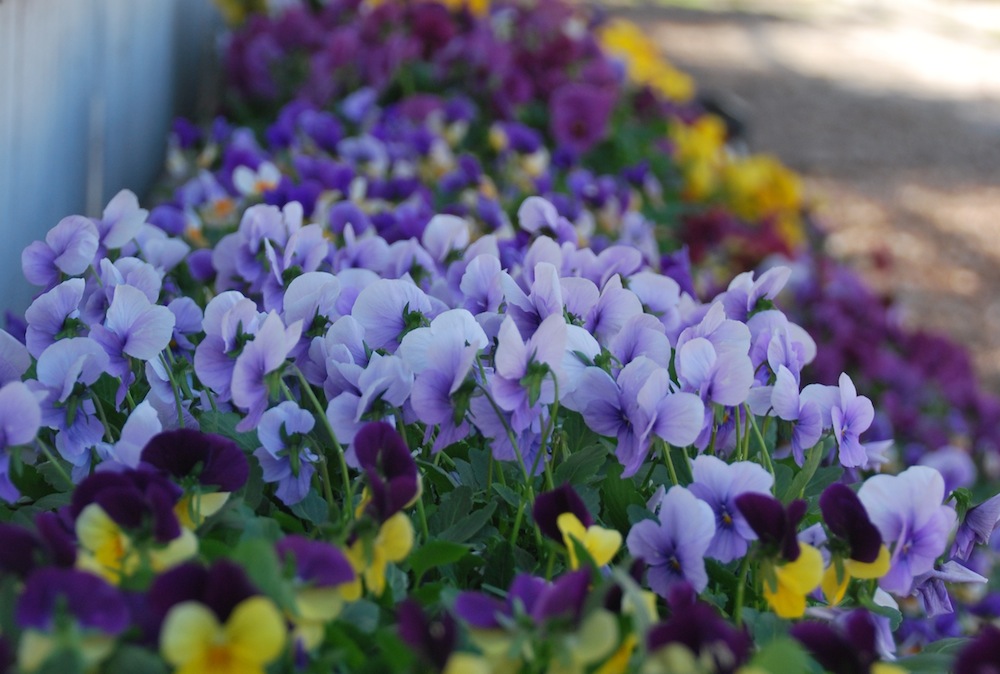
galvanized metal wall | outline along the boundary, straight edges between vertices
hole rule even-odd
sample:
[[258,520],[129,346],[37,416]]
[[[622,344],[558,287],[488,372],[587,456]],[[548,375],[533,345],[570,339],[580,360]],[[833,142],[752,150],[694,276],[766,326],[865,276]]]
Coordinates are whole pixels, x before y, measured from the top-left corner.
[[99,216],[105,203],[124,186],[142,196],[161,172],[169,123],[175,114],[194,114],[206,86],[205,74],[213,72],[220,21],[209,0],[0,0],[0,308],[22,313],[37,289],[29,286],[21,275],[20,252],[29,242],[40,238],[63,217],[77,213]]

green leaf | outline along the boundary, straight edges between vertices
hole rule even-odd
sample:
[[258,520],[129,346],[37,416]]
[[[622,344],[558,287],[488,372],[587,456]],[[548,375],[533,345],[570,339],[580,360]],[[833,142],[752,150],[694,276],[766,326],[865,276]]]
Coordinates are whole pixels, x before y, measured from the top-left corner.
[[633,526],[639,522],[647,519],[656,520],[656,517],[646,507],[633,504],[629,504],[627,507],[627,514],[629,521]]
[[327,502],[312,489],[310,490],[302,501],[289,508],[295,515],[315,525],[320,525],[326,523],[329,518],[329,510]]
[[844,472],[843,467],[838,464],[819,468],[805,489],[804,496],[807,498],[817,497],[829,486],[840,479]]
[[488,552],[489,562],[486,566],[483,580],[485,584],[503,588],[507,588],[518,570],[516,560],[515,548],[508,540],[502,540]]
[[786,636],[789,628],[788,623],[769,611],[760,611],[746,608],[743,612],[743,618],[756,643],[762,646]]
[[434,567],[447,565],[457,561],[464,557],[469,551],[467,546],[445,540],[430,540],[410,554],[408,560],[418,582],[427,571]]
[[818,468],[823,457],[827,452],[827,443],[824,441],[818,443],[807,451],[805,462],[799,473],[795,476],[790,485],[781,498],[781,501],[786,504],[802,496],[806,487],[812,479]]
[[573,451],[567,459],[555,468],[554,475],[554,481],[556,485],[568,484],[575,485],[589,482],[596,478],[598,472],[608,458],[608,450],[602,444],[595,444],[580,450]]
[[349,624],[361,631],[368,634],[373,633],[378,626],[379,618],[379,608],[377,604],[365,599],[362,599],[348,604],[339,616],[338,621]]
[[484,507],[472,511],[439,534],[440,539],[457,543],[465,542],[471,538],[483,528],[489,521],[497,506],[496,501],[492,501]]
[[522,498],[513,490],[508,487],[498,483],[494,483],[492,486],[493,490],[507,503],[515,508],[519,506]]
[[57,647],[57,650],[51,653],[40,668],[34,670],[35,674],[84,674],[85,670],[82,654],[74,650],[63,647]]
[[889,606],[885,606],[877,604],[868,596],[862,595],[859,599],[859,603],[871,612],[875,614],[880,615],[889,619],[891,628],[894,632],[898,628],[902,620],[902,613],[896,608]]
[[115,652],[101,667],[101,671],[110,674],[132,674],[139,672],[146,674],[165,674],[168,670],[166,664],[154,652],[132,645],[122,645]]
[[250,453],[258,449],[261,445],[257,437],[256,431],[248,432],[237,432],[236,427],[243,417],[236,412],[228,412],[206,411],[200,415],[199,422],[202,432],[214,433],[232,439],[243,451]]
[[441,498],[437,511],[429,520],[432,531],[441,531],[448,528],[468,515],[473,510],[472,488],[464,484],[455,488]]
[[822,671],[810,657],[798,641],[788,637],[777,637],[767,644],[752,658],[751,665],[773,674],[783,674],[787,672],[818,672]]
[[283,570],[274,549],[273,544],[266,540],[254,537],[245,537],[237,545],[233,551],[232,558],[241,564],[250,579],[259,590],[273,599],[281,606],[286,609],[292,609],[295,604],[294,594],[289,584],[284,581]]
[[645,501],[639,493],[633,480],[621,477],[622,467],[616,462],[610,465],[607,475],[602,483],[602,490],[604,506],[604,520],[611,526],[621,531],[628,531],[630,527],[628,512],[628,505],[645,506]]

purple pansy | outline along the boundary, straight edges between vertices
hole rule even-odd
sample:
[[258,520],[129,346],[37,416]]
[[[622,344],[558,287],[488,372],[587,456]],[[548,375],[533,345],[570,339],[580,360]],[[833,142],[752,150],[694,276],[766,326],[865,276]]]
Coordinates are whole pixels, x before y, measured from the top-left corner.
[[626,541],[630,553],[647,563],[649,587],[665,598],[673,584],[684,581],[689,582],[696,592],[701,592],[707,585],[708,579],[704,563],[704,558],[715,533],[715,516],[708,504],[697,498],[688,490],[675,485],[659,500],[658,521],[644,520],[632,527]]
[[954,509],[942,504],[944,496],[944,482],[939,472],[929,467],[914,466],[897,475],[875,475],[864,482],[857,495],[887,544],[893,544],[890,570],[880,581],[880,587],[899,595],[908,595],[912,589],[914,577],[933,570],[935,561],[945,550],[950,533],[956,521]]
[[29,576],[17,604],[16,619],[21,628],[49,632],[55,630],[60,623],[59,611],[64,610],[75,623],[85,630],[97,630],[109,635],[118,635],[130,625],[130,615],[128,605],[120,591],[102,578],[87,572],[70,569],[43,568]]
[[297,583],[314,587],[331,587],[352,581],[355,577],[355,572],[349,561],[342,551],[327,542],[311,540],[299,535],[288,535],[279,540],[275,545],[275,551],[279,561],[294,560],[294,578]]
[[511,426],[515,433],[524,432],[537,418],[540,406],[549,405],[555,401],[557,381],[561,378],[561,369],[566,340],[566,324],[561,314],[553,314],[544,320],[532,336],[524,342],[512,318],[508,316],[501,325],[495,357],[495,374],[491,381],[491,389],[496,402],[501,409],[512,413]]
[[223,436],[192,429],[184,428],[162,432],[154,436],[142,450],[141,460],[163,470],[179,482],[192,480],[205,487],[211,487],[223,492],[232,492],[242,488],[249,476],[249,467],[246,457],[234,441]]
[[429,617],[415,599],[407,599],[399,604],[397,608],[398,631],[401,639],[416,653],[439,670],[444,669],[458,641],[458,632],[456,623],[450,613],[444,612]]
[[823,519],[832,534],[847,543],[849,558],[866,564],[876,561],[882,546],[882,537],[879,531],[871,521],[862,503],[852,489],[843,483],[834,483],[825,489],[820,497],[819,504]]
[[363,426],[354,438],[354,447],[358,463],[366,475],[371,498],[366,510],[381,523],[410,504],[419,496],[421,488],[420,478],[416,463],[400,434],[391,426],[383,422],[372,422]]
[[257,434],[262,446],[253,453],[263,469],[263,480],[268,483],[278,483],[276,495],[286,505],[294,505],[302,500],[308,492],[319,456],[308,444],[305,436],[314,428],[315,420],[312,414],[302,409],[295,402],[285,401],[263,413],[257,428]]
[[286,327],[277,313],[272,312],[266,318],[252,340],[246,344],[234,363],[231,388],[233,404],[247,411],[247,416],[237,424],[237,430],[243,432],[254,428],[268,405],[271,397],[277,393],[273,376],[280,376],[281,369],[289,355],[296,346],[301,335],[302,323],[298,321]]
[[57,225],[47,232],[44,242],[35,241],[22,252],[22,270],[26,279],[34,285],[50,288],[58,283],[62,274],[73,276],[82,275],[93,263],[99,247],[99,233],[93,222],[83,216],[73,215],[62,219]]
[[17,500],[20,494],[10,479],[10,448],[30,443],[35,439],[41,424],[41,408],[35,395],[27,385],[18,381],[13,381],[0,388],[0,499],[11,503]]
[[543,626],[547,621],[559,618],[568,618],[575,623],[580,618],[590,581],[590,572],[584,569],[565,573],[553,582],[526,574],[517,575],[512,582],[504,602],[481,592],[468,591],[460,593],[455,602],[455,613],[472,628],[483,629],[502,629],[516,615],[522,612],[531,618],[537,626]]
[[37,297],[24,313],[27,326],[25,334],[25,344],[30,354],[36,358],[49,346],[59,339],[79,336],[87,331],[87,326],[80,318],[80,306],[84,296],[86,283],[82,278],[73,278],[60,283],[50,290]]
[[801,499],[793,500],[786,506],[770,495],[753,492],[745,492],[735,499],[736,506],[742,514],[751,528],[770,555],[778,555],[786,561],[792,562],[797,560],[801,552],[797,535],[798,526],[806,512],[807,502]]
[[572,513],[580,522],[584,528],[589,528],[594,522],[583,501],[574,488],[568,482],[553,490],[541,493],[536,497],[532,512],[535,521],[542,533],[556,541],[563,543],[564,537],[557,524],[558,516],[564,513]]
[[970,508],[966,513],[956,533],[951,553],[953,557],[963,560],[968,560],[976,544],[985,545],[989,543],[991,536],[1000,521],[1000,493],[977,505]]
[[733,674],[750,658],[753,642],[745,628],[737,629],[719,615],[718,611],[707,603],[697,600],[694,590],[688,582],[675,583],[670,592],[668,601],[672,614],[670,619],[652,626],[647,634],[646,643],[649,653],[655,657],[656,652],[673,644],[680,645],[698,657],[699,662],[710,661],[710,671],[720,674]]
[[736,462],[729,464],[713,456],[703,455],[696,458],[692,464],[693,483],[688,487],[691,493],[709,505],[714,514],[715,522],[715,533],[706,551],[707,556],[726,562],[743,557],[746,553],[749,543],[757,537],[736,504],[736,498],[742,494],[750,492],[769,494],[773,484],[773,477],[759,465],[751,462]]
[[874,409],[871,400],[864,396],[858,396],[851,378],[844,372],[839,379],[840,395],[839,403],[831,407],[831,420],[839,448],[840,463],[846,467],[865,466],[868,461],[868,454],[859,441],[860,434],[867,430],[874,419]]
[[399,341],[407,332],[426,323],[432,316],[432,305],[430,300],[421,289],[409,281],[398,279],[379,279],[362,290],[358,295],[353,307],[351,314],[365,330],[365,341],[371,349],[387,349],[393,352],[398,347]]
[[879,660],[877,645],[877,629],[874,617],[862,608],[849,613],[838,626],[811,620],[803,621],[791,627],[790,634],[805,646],[812,656],[825,670],[834,674],[852,674],[871,671],[871,666]]

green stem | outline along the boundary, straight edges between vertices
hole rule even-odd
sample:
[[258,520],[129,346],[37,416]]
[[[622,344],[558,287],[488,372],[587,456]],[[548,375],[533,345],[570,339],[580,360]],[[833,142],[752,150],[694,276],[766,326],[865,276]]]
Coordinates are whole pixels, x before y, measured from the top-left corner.
[[665,461],[671,481],[674,486],[680,485],[675,468],[670,455],[669,446],[663,440],[657,439],[659,445]]
[[744,557],[740,568],[739,577],[737,582],[735,603],[733,615],[734,621],[737,628],[742,627],[742,612],[745,596],[746,585],[751,556],[749,550]]
[[763,462],[773,477],[775,477],[775,470],[765,441],[763,435],[757,425],[755,416],[748,409],[747,413],[751,426],[760,445],[760,450]]
[[741,432],[742,421],[741,418],[741,408],[738,406],[734,408],[735,422],[735,430],[736,438],[735,442],[736,446],[736,455],[739,460],[746,460],[747,457],[743,454],[743,446]]
[[160,357],[170,382],[172,391],[174,395],[179,427],[184,428],[183,409],[180,390],[169,363],[161,352]]
[[423,493],[421,492],[420,496],[417,500],[417,509],[421,527],[421,529],[425,542],[430,540],[430,536],[429,531],[425,509],[423,501]]
[[66,482],[69,489],[73,488],[74,484],[70,476],[59,462],[49,446],[39,438],[37,438],[37,442],[43,453],[56,470],[56,471]]
[[94,404],[98,415],[103,422],[105,433],[105,439],[109,444],[113,444],[114,440],[111,431],[111,427],[102,405],[98,396],[92,393],[90,397]]
[[[330,422],[322,406],[304,375],[296,366],[291,365],[300,383],[301,388],[311,403],[330,437],[334,451],[338,460],[342,476],[343,488],[347,507],[343,510],[348,513],[348,518],[353,518],[354,505],[353,500],[353,491],[343,449],[338,440]],[[327,491],[332,500],[332,488]],[[333,506],[333,500],[328,501]]]
[[[333,505],[334,501],[334,496],[332,490],[332,484],[330,476],[328,462],[325,453],[320,453],[319,469],[324,497],[329,507]],[[297,399],[284,381],[282,380],[280,384],[285,397],[290,401],[297,404]],[[322,443],[317,441],[317,446]]]

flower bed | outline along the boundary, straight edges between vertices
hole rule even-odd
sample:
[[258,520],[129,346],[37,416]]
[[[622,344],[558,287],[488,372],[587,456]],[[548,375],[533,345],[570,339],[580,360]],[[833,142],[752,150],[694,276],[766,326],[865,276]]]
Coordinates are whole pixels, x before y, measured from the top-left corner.
[[[18,329],[0,333],[1,372],[0,575],[0,667],[13,660],[21,671],[601,672],[968,671],[994,659],[991,627],[967,642],[992,604],[969,602],[992,569],[988,542],[1000,508],[962,447],[932,454],[916,447],[893,460],[877,406],[912,389],[880,390],[895,366],[854,366],[850,328],[864,323],[910,349],[918,337],[894,330],[861,288],[838,305],[828,260],[812,260],[793,176],[770,159],[727,155],[720,123],[690,103],[684,78],[657,59],[626,23],[595,24],[572,8],[549,1],[533,8],[341,3],[253,19],[231,39],[232,112],[247,128],[220,119],[207,131],[179,121],[171,140],[171,182],[151,212],[123,191],[99,218],[67,217],[22,255],[25,278],[42,289]],[[982,459],[992,456],[985,397],[958,398],[959,361],[950,385],[915,404],[931,430],[947,418],[955,432],[927,438],[928,446],[974,437]],[[837,383],[808,383],[810,362]],[[930,364],[913,362],[916,381],[932,381]],[[913,408],[906,400],[888,409],[894,423]],[[801,327],[835,314],[828,333]],[[812,310],[786,316],[783,301]]]

